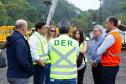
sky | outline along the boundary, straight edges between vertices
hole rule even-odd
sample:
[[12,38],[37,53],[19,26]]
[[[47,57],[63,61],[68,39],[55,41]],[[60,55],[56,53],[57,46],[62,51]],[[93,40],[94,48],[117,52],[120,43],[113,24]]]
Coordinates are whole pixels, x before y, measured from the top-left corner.
[[67,0],[72,3],[77,7],[84,11],[88,10],[89,9],[98,9],[100,5],[98,4],[100,4],[99,0]]

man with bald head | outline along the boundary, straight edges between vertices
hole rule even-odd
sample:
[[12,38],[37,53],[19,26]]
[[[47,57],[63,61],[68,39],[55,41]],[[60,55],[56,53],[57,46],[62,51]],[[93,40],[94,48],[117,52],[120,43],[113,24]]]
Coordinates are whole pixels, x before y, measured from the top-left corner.
[[20,32],[24,37],[27,31],[28,24],[27,21],[26,21],[22,19],[18,20],[17,20],[15,25],[16,27],[16,31]]
[[27,27],[28,27],[27,21],[23,20],[24,19],[20,19],[16,21],[15,26],[15,30],[10,37],[8,37],[5,47],[8,49],[6,51],[7,53],[8,68],[7,73],[8,82],[11,84],[28,84],[28,79],[32,74],[32,60],[30,52],[30,48],[28,43],[26,39],[25,40],[25,35],[27,31]]

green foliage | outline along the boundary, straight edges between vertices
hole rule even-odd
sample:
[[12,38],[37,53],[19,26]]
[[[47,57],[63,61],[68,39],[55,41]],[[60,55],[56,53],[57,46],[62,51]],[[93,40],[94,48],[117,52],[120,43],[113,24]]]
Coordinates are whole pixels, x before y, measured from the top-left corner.
[[[33,27],[35,23],[36,23],[41,20],[40,19],[42,14],[43,7],[44,9],[44,3],[43,5],[44,0],[0,0],[0,25],[14,25],[16,20],[22,18],[22,19],[26,19],[28,22],[30,27]],[[58,5],[56,9],[52,23],[52,24],[57,25],[60,21],[64,20],[68,20],[69,21],[77,27],[86,32],[88,32],[93,29],[94,21],[97,24],[99,24],[99,18],[100,10],[94,10],[82,11],[78,8],[73,5],[74,4],[68,3],[68,1],[66,0],[59,0]],[[108,16],[110,16],[114,15],[118,17],[117,18],[121,19],[124,24],[126,24],[126,0],[102,0],[102,20],[103,24],[105,20]],[[48,12],[47,9],[46,11]],[[47,17],[47,14],[46,15]]]
[[[125,17],[126,13],[126,8],[125,10],[126,6],[126,0],[103,0],[102,9],[102,13],[103,21],[109,16],[115,16],[119,17],[117,16],[122,17],[120,19],[124,21],[123,18]],[[126,24],[126,23],[125,22],[125,24]]]

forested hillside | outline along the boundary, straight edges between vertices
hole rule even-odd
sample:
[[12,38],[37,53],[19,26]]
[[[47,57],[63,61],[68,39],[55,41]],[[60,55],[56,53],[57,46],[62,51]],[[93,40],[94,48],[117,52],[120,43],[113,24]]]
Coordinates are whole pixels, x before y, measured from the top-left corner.
[[[26,19],[29,23],[31,28],[32,27],[36,22],[40,21],[41,15],[42,15],[42,11],[44,6],[43,1],[45,0],[0,0],[0,25],[14,25],[15,21],[20,18]],[[83,11],[76,7],[72,4],[67,1],[69,0],[59,0],[53,20],[53,23],[57,25],[60,22],[64,20],[68,20],[69,21],[73,24],[79,28],[80,28],[86,31],[90,30],[94,24],[99,24],[99,20],[100,14],[99,8],[98,10],[91,10]],[[126,0],[102,0],[102,9],[101,7],[102,15],[102,23],[104,23],[105,19],[109,16],[113,15],[116,16],[123,21],[124,24],[126,24]]]
[[[0,0],[0,25],[13,25],[15,21],[16,20],[20,18],[23,18],[29,21],[31,25],[32,24],[33,24],[39,21],[42,14],[43,9],[44,5],[44,0]],[[77,12],[78,12],[81,10],[75,7],[71,4],[64,0],[59,0],[58,5],[56,9],[55,16],[54,14],[54,19],[53,19],[55,23],[57,23],[63,19],[64,18],[68,19],[69,18],[76,16],[77,16]]]

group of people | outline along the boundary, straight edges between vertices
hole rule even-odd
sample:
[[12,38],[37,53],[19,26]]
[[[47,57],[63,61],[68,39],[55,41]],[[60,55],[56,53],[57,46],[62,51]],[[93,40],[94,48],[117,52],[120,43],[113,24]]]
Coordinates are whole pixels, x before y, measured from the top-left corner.
[[27,39],[25,35],[27,31],[28,24],[26,20],[21,19],[17,20],[15,26],[16,24],[15,30],[10,37],[9,36],[5,45],[7,53],[8,66],[7,75],[8,82],[11,84],[27,84],[29,83],[28,78],[32,76],[33,76],[33,78],[34,84],[83,84],[84,74],[88,62],[90,63],[92,67],[92,71],[95,84],[115,84],[115,80],[117,73],[119,70],[120,59],[121,47],[122,41],[121,36],[117,28],[118,20],[114,17],[110,17],[106,19],[106,24],[107,32],[105,36],[101,34],[103,34],[103,30],[102,26],[98,25],[94,26],[93,33],[93,39],[89,41],[91,42],[86,42],[84,33],[80,30],[78,29],[73,33],[73,37],[69,37],[68,34],[68,28],[64,27],[59,28],[60,34],[61,35],[57,35],[56,31],[56,27],[51,25],[52,26],[47,27],[45,22],[40,22],[35,25],[35,32]]

